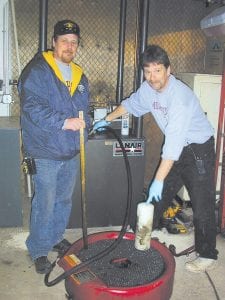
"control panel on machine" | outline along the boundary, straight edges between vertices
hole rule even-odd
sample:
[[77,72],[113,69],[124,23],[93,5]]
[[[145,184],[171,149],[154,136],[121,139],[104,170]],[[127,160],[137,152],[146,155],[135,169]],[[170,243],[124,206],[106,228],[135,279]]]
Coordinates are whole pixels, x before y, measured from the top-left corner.
[[[112,112],[118,105],[117,103],[105,103],[107,102],[101,103],[96,102],[92,103],[93,107],[92,112],[93,124],[98,121],[102,119],[108,114]],[[111,127],[114,129],[118,129],[121,130],[121,135],[123,136],[127,136],[129,135],[130,123],[131,119],[128,113],[123,116],[112,121]]]

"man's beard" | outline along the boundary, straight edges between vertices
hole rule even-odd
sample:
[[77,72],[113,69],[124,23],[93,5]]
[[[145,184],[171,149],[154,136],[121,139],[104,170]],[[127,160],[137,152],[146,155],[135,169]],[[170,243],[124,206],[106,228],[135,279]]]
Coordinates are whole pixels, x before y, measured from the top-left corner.
[[155,90],[156,90],[156,91],[161,89],[161,83],[159,82],[148,82],[151,87]]
[[64,52],[61,58],[62,62],[67,63],[69,63],[73,60],[74,56],[72,52]]

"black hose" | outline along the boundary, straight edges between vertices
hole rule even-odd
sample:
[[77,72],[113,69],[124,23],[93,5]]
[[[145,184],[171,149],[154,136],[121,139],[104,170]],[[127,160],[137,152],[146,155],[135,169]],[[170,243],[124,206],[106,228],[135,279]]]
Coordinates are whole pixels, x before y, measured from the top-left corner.
[[[96,261],[108,254],[116,248],[123,238],[124,234],[126,233],[129,222],[131,210],[132,196],[132,182],[131,171],[129,162],[126,151],[124,147],[121,139],[112,128],[108,126],[103,126],[105,127],[100,127],[105,129],[102,133],[105,133],[105,131],[110,131],[118,141],[123,153],[123,158],[124,158],[127,176],[127,197],[126,212],[124,218],[123,224],[118,236],[112,244],[108,247],[94,256],[90,258],[78,265],[63,273],[56,278],[51,281],[48,280],[52,270],[49,273],[45,275],[44,282],[46,286],[50,287],[55,285],[64,280],[71,275],[75,273],[81,269],[95,261]],[[56,266],[56,262],[55,260],[52,264],[52,269]],[[102,132],[97,131],[100,133]]]
[[210,276],[206,270],[205,272],[206,276],[207,276],[210,283],[212,287],[215,294],[216,299],[219,300],[220,300],[220,298],[218,294],[217,290],[214,283],[213,282]]

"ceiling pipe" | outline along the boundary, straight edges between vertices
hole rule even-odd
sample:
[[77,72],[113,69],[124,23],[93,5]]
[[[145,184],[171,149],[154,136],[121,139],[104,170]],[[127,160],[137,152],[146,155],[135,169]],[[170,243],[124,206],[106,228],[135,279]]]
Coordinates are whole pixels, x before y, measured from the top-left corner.
[[39,50],[37,51],[42,52],[47,50],[47,26],[48,8],[48,0],[39,0]]
[[124,61],[125,41],[126,20],[126,16],[127,0],[121,0],[120,3],[120,22],[119,41],[119,45],[118,64],[117,80],[116,97],[116,103],[118,103],[118,104],[122,101],[123,97],[123,77]]

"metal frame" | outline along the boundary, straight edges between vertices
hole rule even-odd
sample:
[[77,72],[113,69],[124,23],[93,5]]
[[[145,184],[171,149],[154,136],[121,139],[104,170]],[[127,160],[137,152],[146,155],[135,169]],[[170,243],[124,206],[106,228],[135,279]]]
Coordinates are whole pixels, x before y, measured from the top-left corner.
[[0,44],[4,46],[0,48],[0,103],[0,116],[9,116],[10,112],[9,107],[10,109],[10,104],[12,100],[10,82],[9,84],[11,74],[10,51],[10,44],[9,21],[9,5],[8,0],[0,0]]
[[[223,74],[222,79],[220,105],[218,124],[217,138],[216,147],[216,156],[215,177],[215,186],[217,183],[218,175],[219,171],[219,167],[221,167],[221,173],[220,192],[219,213],[219,226],[222,234],[224,234],[225,232],[225,178],[225,142],[224,142],[225,124],[225,74]],[[222,150],[222,162],[220,161],[221,153],[221,148]]]

